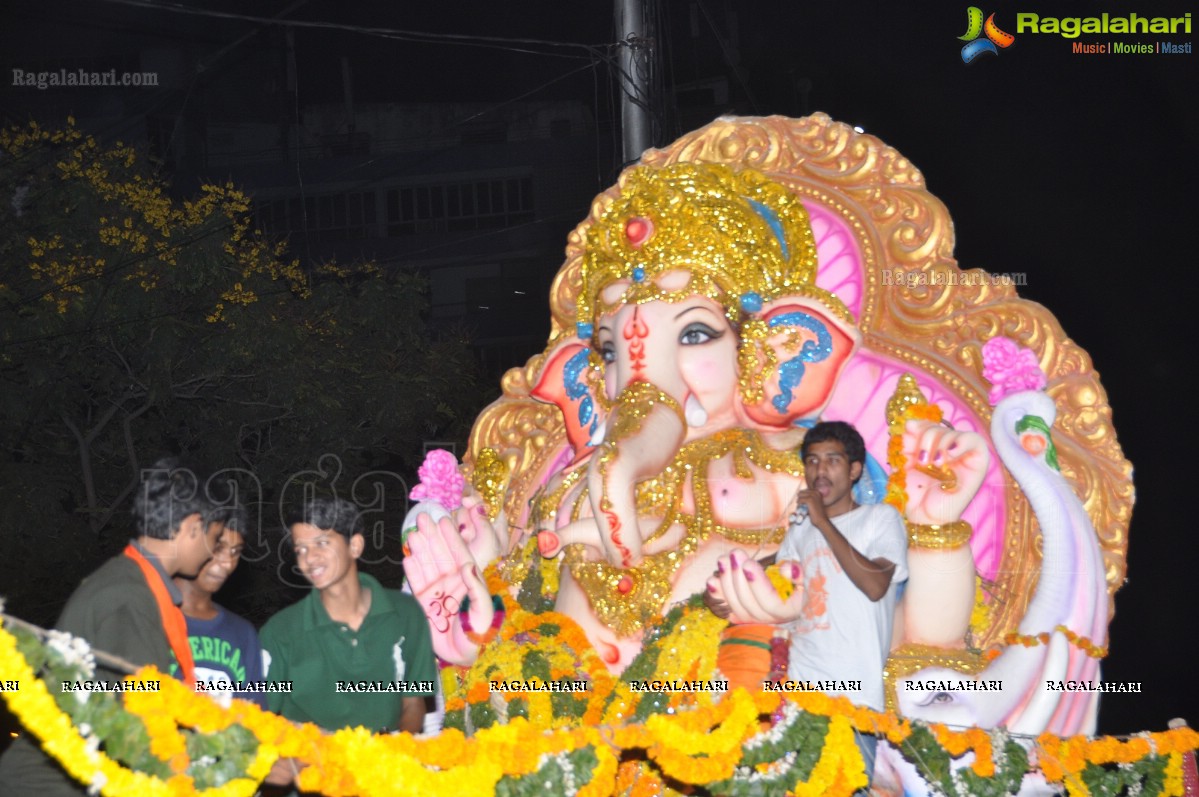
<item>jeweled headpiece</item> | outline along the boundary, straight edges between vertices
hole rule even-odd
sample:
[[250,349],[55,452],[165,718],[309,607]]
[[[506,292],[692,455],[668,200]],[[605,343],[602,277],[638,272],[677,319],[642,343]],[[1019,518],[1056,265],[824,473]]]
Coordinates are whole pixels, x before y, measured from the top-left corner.
[[[824,303],[832,312],[852,322],[847,309],[835,296],[816,286],[816,246],[806,210],[798,197],[760,172],[750,169],[736,170],[718,163],[674,163],[661,168],[642,166],[629,170],[623,178],[621,193],[587,231],[576,314],[579,337],[589,339],[598,316],[622,304],[659,300],[674,301],[701,294],[721,304],[730,320],[736,320],[742,311],[755,314],[765,303],[782,295],[807,295]],[[671,292],[656,284],[655,278],[674,269],[691,272],[689,285]],[[631,284],[619,299],[607,304],[602,297],[603,289],[620,280]]]

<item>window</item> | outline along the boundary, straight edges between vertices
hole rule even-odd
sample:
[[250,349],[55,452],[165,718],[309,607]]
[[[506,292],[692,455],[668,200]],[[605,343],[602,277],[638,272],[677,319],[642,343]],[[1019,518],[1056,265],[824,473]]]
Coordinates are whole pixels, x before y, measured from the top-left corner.
[[375,191],[315,195],[259,200],[254,203],[255,221],[259,230],[271,235],[283,235],[306,232],[318,241],[332,241],[351,240],[374,237],[377,220]]
[[464,231],[512,226],[534,220],[532,177],[525,176],[447,184],[423,185],[390,189],[386,193],[388,235],[392,237],[433,232]]

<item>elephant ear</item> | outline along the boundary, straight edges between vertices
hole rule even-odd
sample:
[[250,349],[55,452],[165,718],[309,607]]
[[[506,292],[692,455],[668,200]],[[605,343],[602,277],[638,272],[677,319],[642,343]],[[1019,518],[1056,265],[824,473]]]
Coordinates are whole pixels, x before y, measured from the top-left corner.
[[590,347],[573,338],[557,348],[549,357],[530,393],[532,397],[542,402],[556,405],[562,413],[566,429],[567,438],[577,458],[591,448],[590,441],[596,430],[599,421],[598,407],[586,378],[588,374]]
[[754,331],[744,330],[745,346],[753,345],[754,354],[742,360],[743,371],[757,369],[757,378],[750,372],[750,382],[761,386],[761,393],[746,402],[746,412],[753,421],[766,426],[789,427],[798,420],[817,417],[828,403],[841,373],[861,342],[861,332],[817,301],[794,297],[781,300],[764,312]]

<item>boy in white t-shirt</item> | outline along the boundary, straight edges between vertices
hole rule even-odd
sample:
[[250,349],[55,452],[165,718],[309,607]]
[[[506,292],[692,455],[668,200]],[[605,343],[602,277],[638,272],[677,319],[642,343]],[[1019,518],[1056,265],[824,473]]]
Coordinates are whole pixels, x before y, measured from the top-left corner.
[[[796,494],[797,509],[776,557],[786,575],[803,584],[791,601],[760,601],[750,582],[765,578],[760,564],[743,551],[735,551],[718,561],[718,572],[708,583],[710,607],[735,623],[791,623],[792,631],[788,676],[827,693],[846,695],[852,702],[883,711],[883,669],[890,645],[898,585],[907,579],[907,535],[901,515],[889,504],[857,505],[852,491],[864,468],[865,446],[860,434],[850,425],[840,421],[819,423],[806,433],[801,449],[807,487]],[[868,778],[872,776],[877,737],[858,735]]]

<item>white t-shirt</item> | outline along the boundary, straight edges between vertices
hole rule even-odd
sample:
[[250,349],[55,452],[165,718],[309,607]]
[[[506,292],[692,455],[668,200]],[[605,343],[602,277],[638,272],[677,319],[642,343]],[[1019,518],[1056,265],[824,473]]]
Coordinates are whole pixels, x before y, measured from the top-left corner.
[[899,513],[888,504],[861,505],[830,520],[854,548],[868,559],[884,558],[895,564],[890,586],[882,599],[873,602],[845,575],[822,534],[807,518],[789,528],[777,554],[777,561],[798,560],[803,568],[805,594],[802,615],[792,626],[788,678],[814,684],[819,691],[847,696],[852,702],[882,711],[884,704],[883,669],[890,647],[898,585],[908,578],[906,529]]

